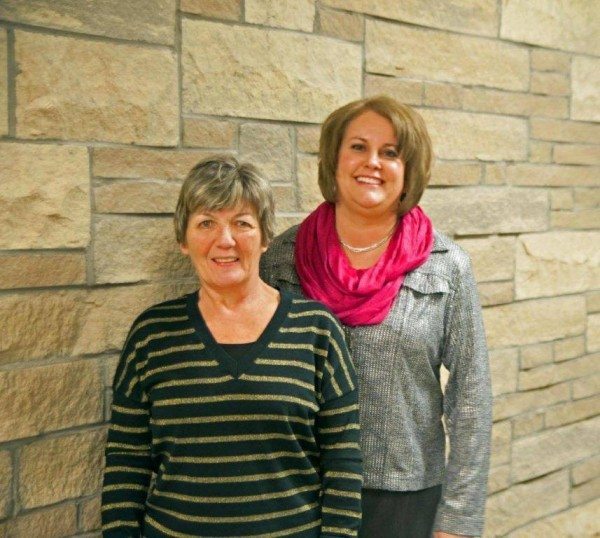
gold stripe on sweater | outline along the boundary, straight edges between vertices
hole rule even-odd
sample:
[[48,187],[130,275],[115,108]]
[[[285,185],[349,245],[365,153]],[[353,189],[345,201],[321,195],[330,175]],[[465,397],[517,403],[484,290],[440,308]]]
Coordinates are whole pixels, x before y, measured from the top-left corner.
[[195,344],[189,344],[169,347],[162,350],[159,350],[148,353],[148,358],[151,358],[166,355],[170,353],[174,353],[184,351],[199,351],[205,348],[204,344],[200,343]]
[[313,402],[300,398],[285,395],[275,394],[240,394],[236,393],[217,396],[179,398],[166,399],[154,402],[154,407],[162,407],[176,405],[184,405],[205,403],[216,403],[238,401],[274,401],[279,402],[283,401],[291,403],[297,403],[308,407],[314,411],[318,411],[318,406]]
[[327,513],[336,515],[345,516],[351,517],[359,519],[361,518],[361,513],[349,510],[333,508],[326,506],[322,506],[322,513]]
[[132,483],[117,483],[119,484],[105,485],[102,489],[102,491],[105,492],[123,490],[130,490],[145,491],[149,488],[145,485],[138,484]]
[[114,431],[118,431],[126,433],[144,433],[148,431],[148,428],[144,426],[140,427],[120,426],[122,425],[116,424],[111,424],[110,429]]
[[325,357],[329,356],[327,350],[322,349],[318,348],[311,344],[291,343],[286,343],[272,342],[267,346],[271,349],[291,349],[295,351],[300,350],[306,350],[310,352],[315,355]]
[[347,472],[341,471],[325,471],[324,475],[328,478],[338,478],[347,479],[358,480],[362,481],[362,475],[358,473]]
[[231,375],[225,375],[225,376],[206,378],[201,378],[179,379],[158,383],[153,386],[154,389],[173,387],[203,385],[224,383],[230,381],[234,379]]
[[315,369],[314,364],[306,363],[296,360],[274,359],[270,359],[258,358],[254,361],[258,365],[279,366],[292,367],[296,367],[305,369],[310,371],[314,373]]
[[341,490],[334,488],[326,488],[325,493],[330,495],[351,498],[361,500],[361,493],[359,492]]
[[169,474],[165,473],[161,474],[161,482],[168,481],[186,482],[198,484],[221,484],[243,482],[254,482],[264,480],[270,480],[274,479],[300,475],[314,475],[318,476],[317,470],[313,468],[308,469],[290,469],[282,471],[267,473],[261,473],[250,475],[218,476],[196,476]]
[[335,372],[329,361],[325,361],[324,365],[330,376],[330,378],[331,384],[337,397],[341,397],[343,394],[335,378]]
[[117,411],[117,412],[125,414],[138,415],[148,415],[149,411],[145,409],[141,409],[129,408],[121,406],[117,404],[112,404],[112,409]]
[[333,409],[318,412],[320,416],[329,416],[346,413],[346,412],[357,411],[359,410],[358,404],[351,404],[351,405]]
[[324,526],[320,529],[322,533],[330,533],[339,534],[345,537],[348,536],[357,536],[357,530],[345,528],[336,527],[332,526]]
[[305,327],[280,327],[279,332],[282,333],[314,333],[325,336],[330,337],[331,333],[328,329],[322,329],[315,326],[307,326]]
[[117,466],[107,465],[106,470],[107,473],[111,472],[116,472],[135,473],[144,474],[150,476],[153,472],[149,469],[141,468],[125,466]]
[[267,420],[271,421],[292,422],[310,426],[314,426],[314,419],[308,419],[301,417],[270,414],[249,414],[247,415],[220,415],[196,417],[173,418],[161,419],[150,419],[151,424],[160,425],[203,424],[217,422],[252,421],[258,421]]
[[110,503],[102,506],[101,511],[104,512],[116,509],[127,508],[144,509],[144,505],[140,503],[132,502],[120,502],[118,503]]
[[296,434],[264,433],[266,434],[246,434],[236,435],[214,436],[186,437],[167,436],[153,439],[153,444],[158,444],[166,442],[176,442],[182,444],[192,444],[196,443],[200,444],[220,442],[258,441],[278,439],[294,441],[298,440],[302,440],[315,443],[314,437]]
[[144,381],[150,376],[155,374],[164,372],[174,370],[197,367],[201,368],[218,366],[218,362],[215,360],[199,360],[197,361],[190,361],[179,363],[167,365],[147,370],[141,377],[141,380]]
[[122,527],[120,526],[132,527],[136,529],[139,529],[139,525],[137,521],[121,520],[118,520],[108,523],[102,525],[102,530],[109,530],[115,527]]
[[197,457],[189,456],[179,456],[181,457],[167,455],[170,462],[175,463],[210,464],[219,463],[258,461],[266,461],[276,459],[282,457],[299,458],[303,459],[309,456],[318,457],[319,453],[315,451],[303,451],[299,452],[283,451],[275,452],[228,456],[201,456]]
[[278,376],[269,376],[253,375],[243,374],[238,378],[241,380],[256,382],[282,383],[295,385],[301,387],[310,391],[314,391],[314,385],[309,383],[298,380],[293,378]]
[[351,390],[356,389],[350,375],[346,362],[345,357],[340,348],[337,342],[334,338],[330,337],[329,340],[337,355],[342,367],[346,381]]
[[360,428],[359,423],[349,423],[344,425],[336,427],[324,428],[318,428],[319,433],[323,434],[338,433],[347,431],[352,430],[359,430]]
[[336,327],[338,327],[341,332],[342,330],[338,320],[328,312],[323,310],[309,310],[311,311],[297,312],[299,313],[293,312],[288,313],[288,317],[294,319],[305,317],[314,316],[321,316],[325,317],[334,323]]

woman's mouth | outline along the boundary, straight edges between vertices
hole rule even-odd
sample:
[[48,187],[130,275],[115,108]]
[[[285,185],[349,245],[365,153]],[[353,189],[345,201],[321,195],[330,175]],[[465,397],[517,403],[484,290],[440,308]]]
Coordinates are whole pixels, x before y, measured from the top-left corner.
[[383,183],[382,180],[377,178],[365,176],[359,176],[355,178],[357,182],[364,184],[373,185],[380,185]]

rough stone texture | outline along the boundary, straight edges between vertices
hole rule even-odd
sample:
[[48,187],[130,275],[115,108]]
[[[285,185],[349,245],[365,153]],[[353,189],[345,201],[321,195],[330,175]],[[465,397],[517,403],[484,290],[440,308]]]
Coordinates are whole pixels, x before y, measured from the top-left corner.
[[593,478],[600,476],[600,455],[597,455],[580,463],[573,465],[571,473],[572,483],[576,485],[583,483]]
[[375,96],[381,94],[386,94],[406,104],[413,105],[420,105],[423,101],[423,83],[417,81],[400,79],[387,76],[372,75],[368,74],[365,77],[365,97]]
[[600,395],[597,396],[563,404],[552,408],[546,412],[545,425],[549,428],[561,426],[586,419],[600,414]]
[[177,182],[151,181],[127,181],[114,181],[98,186],[94,189],[95,209],[97,213],[150,213],[154,214],[165,213],[174,213],[181,185]]
[[298,151],[308,153],[318,153],[319,148],[320,130],[320,126],[298,126],[296,129],[296,133],[297,147]]
[[587,322],[586,341],[587,339],[587,351],[589,352],[600,351],[600,314],[592,314],[588,315]]
[[8,516],[10,512],[11,504],[12,460],[10,452],[4,450],[0,452],[0,520]]
[[430,185],[443,186],[474,185],[479,184],[481,177],[481,166],[476,163],[463,163],[435,161],[432,170],[432,176],[430,181]]
[[589,167],[557,165],[529,164],[524,163],[522,164],[512,164],[507,166],[507,176],[508,182],[514,185],[539,186],[572,186],[576,185],[589,186],[594,186],[598,184],[598,179],[600,172],[599,167]]
[[102,385],[101,372],[98,363],[92,360],[52,365],[34,368],[12,370],[0,372],[0,391],[3,395],[0,416],[0,442],[38,435],[47,432],[102,421],[103,405],[101,394]]
[[549,0],[502,0],[501,30],[499,35],[503,38],[545,47],[570,51],[578,51],[591,54],[600,54],[600,43],[597,30],[600,25],[600,13],[593,2],[570,1],[560,2]]
[[297,210],[296,195],[296,190],[293,185],[272,185],[275,207],[277,212],[293,212]]
[[600,206],[600,188],[576,188],[574,194],[575,206],[578,208],[591,208]]
[[549,365],[545,365],[525,371],[520,372],[519,377],[519,390],[523,391],[555,384],[572,379],[592,374],[597,371],[597,361],[598,357],[593,354],[583,357]]
[[555,210],[562,209],[572,209],[574,206],[574,200],[573,191],[570,189],[552,189],[550,192],[550,207]]
[[289,127],[279,125],[247,123],[241,125],[240,134],[240,158],[255,164],[269,181],[287,181],[291,180],[293,153],[291,131]]
[[53,138],[161,145],[173,145],[178,142],[179,134],[177,76],[177,64],[173,51],[118,43],[112,43],[15,31],[15,56],[20,68],[16,79],[17,108],[17,136],[27,138]]
[[[367,20],[365,41],[366,47],[366,70],[371,73],[440,81],[524,91],[528,89],[529,79],[529,57],[526,49],[503,42],[462,35],[409,27],[387,22]],[[468,54],[472,50],[477,50],[477,54]]]
[[240,20],[242,12],[241,0],[181,0],[180,7],[181,11],[211,18],[230,20]]
[[97,495],[88,500],[81,503],[80,512],[80,526],[82,531],[91,531],[99,529],[101,526],[100,510],[101,506],[101,499],[100,495]]
[[493,393],[494,397],[507,393],[515,392],[517,389],[518,369],[519,371],[518,353],[516,349],[506,349],[504,350],[492,350],[489,355],[489,359]]
[[437,228],[446,233],[463,235],[476,234],[513,233],[531,231],[541,231],[547,228],[547,215],[548,199],[544,192],[533,189],[508,189],[497,187],[466,187],[451,189],[428,189],[424,194],[422,205]]
[[358,98],[361,93],[361,49],[358,45],[341,42],[331,38],[240,26],[235,27],[213,22],[184,19],[182,24],[183,38],[182,68],[183,72],[183,112],[299,121],[319,123],[332,110],[351,100]]
[[583,230],[592,230],[598,228],[598,222],[600,222],[600,209],[587,209],[572,212],[562,211],[553,211],[551,215],[551,224],[552,228],[562,229]]
[[362,41],[364,38],[364,17],[359,14],[342,12],[325,8],[321,8],[318,12],[317,20],[320,33],[333,37],[350,41]]
[[531,69],[538,71],[551,71],[565,73],[569,73],[571,66],[571,55],[561,52],[534,48],[531,51]]
[[589,143],[596,144],[600,138],[600,124],[588,122],[551,119],[547,118],[532,118],[530,122],[531,129],[530,136],[534,139],[564,142],[568,142]]
[[494,305],[510,303],[514,300],[514,283],[510,281],[508,282],[491,282],[481,283],[478,285],[478,289],[481,306],[485,307]]
[[534,412],[521,416],[519,416],[513,419],[513,438],[519,438],[534,433],[543,429],[544,425],[544,414]]
[[523,116],[544,116],[556,118],[568,118],[568,102],[567,98],[541,96],[525,93],[507,92],[481,88],[466,88],[463,94],[463,108],[467,110]]
[[[142,280],[150,280],[191,277],[193,273],[188,259],[181,254],[174,235],[172,219],[159,217],[104,217],[97,219],[95,225],[94,264],[96,283],[136,282]],[[119,245],[118,250],[114,245]]]
[[314,0],[294,0],[290,1],[272,0],[245,0],[245,18],[246,22],[268,26],[280,27],[310,32],[313,30],[313,26],[315,15],[315,9]]
[[103,429],[89,431],[61,437],[42,440],[25,446],[20,450],[19,469],[19,491],[22,507],[27,509],[50,504],[63,500],[93,494],[100,488],[105,434]]
[[456,0],[450,3],[440,3],[433,0],[410,0],[399,3],[394,0],[325,0],[320,3],[330,6],[396,20],[437,28],[456,30],[469,33],[496,36],[499,18],[496,3],[489,0]]
[[59,506],[38,510],[21,515],[7,522],[6,531],[7,538],[13,538],[41,536],[45,538],[62,538],[66,536],[71,536],[77,531],[77,514],[76,505],[72,504],[64,504]]
[[[443,159],[515,160],[524,160],[527,156],[527,125],[524,119],[485,114],[477,114],[446,110],[425,109],[420,111],[425,121],[435,149],[436,156]],[[453,135],[447,136],[450,131]]]
[[600,291],[591,291],[586,294],[587,309],[588,313],[600,312]]
[[497,398],[494,403],[493,412],[494,420],[501,420],[540,409],[558,403],[570,400],[570,390],[569,383],[562,384],[543,389],[504,395]]
[[600,232],[566,232],[549,232],[541,234],[522,234],[517,241],[516,256],[516,272],[515,279],[517,299],[561,295],[580,292],[600,287],[600,252],[598,248],[600,244]]
[[484,239],[464,239],[458,240],[458,244],[468,252],[471,258],[472,263],[475,276],[478,282],[483,282],[513,279],[514,275],[514,254],[515,242],[513,238],[505,237],[493,237]]
[[573,58],[572,69],[572,84],[571,117],[577,119],[589,121],[600,121],[600,59],[577,56]]
[[3,0],[0,4],[0,19],[8,21],[80,33],[171,45],[174,45],[175,11],[176,0],[131,0],[124,2],[117,0],[106,0],[95,2],[92,10],[88,3],[75,0],[29,0],[25,2],[17,0]]
[[[557,537],[588,537],[597,536],[600,532],[600,525],[598,517],[600,510],[600,498],[586,504],[574,507],[554,515],[549,516],[524,527],[510,534],[510,538]],[[530,499],[524,499],[526,505]]]
[[572,385],[573,399],[579,399],[584,398],[598,394],[600,394],[600,373],[593,375],[573,381]]
[[463,88],[457,85],[442,83],[432,83],[430,84],[425,84],[425,90],[424,103],[425,105],[445,108],[462,108],[463,92]]
[[492,429],[491,458],[490,465],[492,467],[510,462],[512,429],[510,420],[497,423],[494,423]]
[[[512,445],[513,479],[520,481],[527,480],[556,470],[593,455],[597,452],[597,443],[600,424],[600,416],[585,421],[540,433],[526,438],[515,440]],[[548,502],[548,496],[544,496],[544,500]]]
[[85,148],[52,145],[0,143],[0,228],[3,232],[0,236],[0,248],[9,249],[83,247],[88,244],[90,215],[89,198],[88,155]]
[[570,94],[570,81],[568,76],[560,73],[534,72],[531,76],[531,83],[530,90],[532,93],[556,96],[565,96]]
[[319,188],[317,177],[318,173],[318,161],[315,156],[299,155],[297,159],[297,174],[299,189],[300,210],[305,211],[312,211],[318,205],[323,202],[323,197]]
[[553,147],[551,143],[547,142],[543,142],[532,140],[529,145],[530,149],[529,158],[530,161],[536,163],[548,163],[552,161],[552,153]]
[[571,504],[575,505],[583,503],[600,497],[600,476],[579,486],[573,488],[571,492]]
[[[0,136],[8,134],[8,82],[7,78],[8,74],[7,65],[7,33],[5,29],[0,29]],[[0,5],[0,10],[3,8]]]
[[185,146],[224,149],[233,148],[237,142],[237,124],[230,121],[207,118],[184,118],[183,122],[184,128],[183,140]]
[[582,336],[561,340],[554,343],[554,359],[558,362],[575,358],[585,354],[585,338]]
[[301,216],[278,216],[276,220],[275,231],[276,235],[286,230],[290,227],[300,223],[306,215]]
[[569,144],[562,144],[560,145],[555,145],[553,154],[554,162],[562,164],[600,165],[600,146],[596,146]]
[[[486,513],[486,528],[485,537],[505,536],[509,531],[531,521],[564,509],[569,506],[569,480],[567,471],[562,471],[547,476],[540,479],[523,484],[514,485],[509,489],[488,498]],[[529,536],[546,536],[537,534]],[[553,492],[549,496],[548,492]]]
[[58,252],[36,253],[21,252],[0,256],[0,289],[12,289],[16,288],[57,286],[83,284],[86,282],[86,261],[83,252]]
[[510,486],[511,482],[510,475],[510,465],[506,464],[491,468],[489,472],[488,483],[488,496],[499,491],[506,489]]
[[520,361],[521,368],[525,370],[533,368],[545,364],[553,362],[553,345],[550,343],[545,343],[543,344],[539,344],[522,347],[520,351],[521,360]]
[[585,328],[585,302],[582,296],[571,296],[525,301],[486,308],[483,313],[489,348],[528,344],[548,341],[582,334]]
[[485,184],[490,185],[502,185],[506,183],[506,167],[505,163],[496,163],[492,164],[484,164],[484,180]]

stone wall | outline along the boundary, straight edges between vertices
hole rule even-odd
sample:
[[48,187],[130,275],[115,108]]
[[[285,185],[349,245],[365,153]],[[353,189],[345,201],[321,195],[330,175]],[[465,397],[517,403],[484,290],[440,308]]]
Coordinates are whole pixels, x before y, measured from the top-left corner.
[[0,537],[98,536],[102,455],[112,376],[120,347],[133,317],[146,305],[194,288],[190,270],[175,248],[170,216],[181,180],[191,165],[209,152],[226,151],[257,163],[268,173],[276,193],[279,231],[298,221],[320,201],[316,180],[318,125],[333,108],[355,98],[385,92],[420,109],[436,143],[437,165],[423,203],[438,228],[454,236],[473,257],[489,340],[495,399],[492,464],[486,536],[589,536],[600,531],[600,223],[600,13],[595,2],[572,0],[146,0],[79,2],[72,0],[1,0],[0,15]]

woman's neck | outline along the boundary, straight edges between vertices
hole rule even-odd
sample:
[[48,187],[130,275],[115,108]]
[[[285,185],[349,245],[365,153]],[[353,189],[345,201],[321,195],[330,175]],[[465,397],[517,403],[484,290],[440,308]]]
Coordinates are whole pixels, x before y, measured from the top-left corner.
[[354,247],[367,247],[385,238],[395,226],[397,222],[397,214],[389,212],[380,214],[374,213],[359,214],[349,211],[344,207],[338,204],[335,213],[335,225],[338,236],[343,242]]

